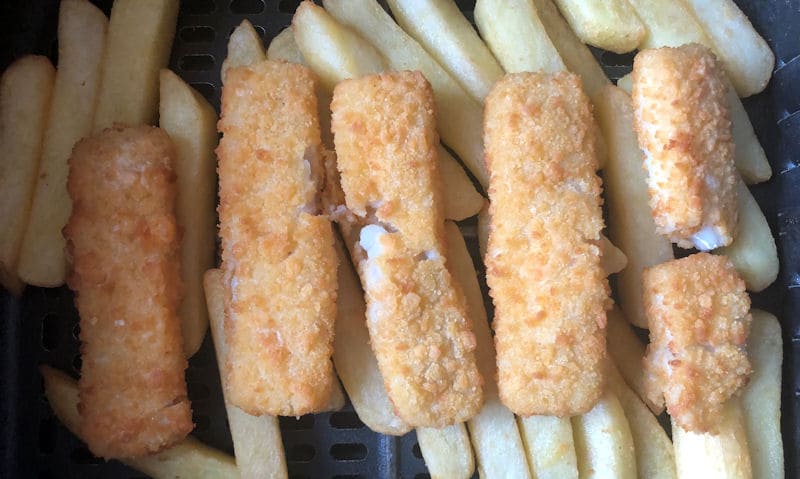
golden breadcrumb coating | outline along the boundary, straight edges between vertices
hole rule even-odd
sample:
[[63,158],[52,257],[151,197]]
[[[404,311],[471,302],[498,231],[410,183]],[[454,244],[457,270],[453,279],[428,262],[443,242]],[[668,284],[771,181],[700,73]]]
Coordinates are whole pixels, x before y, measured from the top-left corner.
[[608,284],[601,266],[600,233],[603,227],[601,204],[601,179],[596,175],[595,134],[591,109],[578,77],[567,72],[554,75],[522,73],[507,75],[496,84],[486,101],[484,124],[485,158],[490,175],[489,189],[491,222],[486,259],[487,280],[494,303],[499,392],[502,402],[516,414],[571,416],[588,411],[600,397],[604,382],[606,308],[610,305]]
[[727,83],[721,66],[708,48],[697,44],[688,44],[675,48],[668,47],[641,51],[634,60],[632,97],[635,110],[635,127],[640,145],[644,152],[650,203],[658,232],[684,248],[696,247],[705,251],[730,244],[735,234],[738,217],[736,197],[736,175],[730,115],[726,98]]
[[644,298],[651,339],[644,361],[647,395],[652,402],[661,405],[665,401],[669,413],[683,429],[699,432],[713,432],[721,414],[723,404],[746,385],[751,369],[746,350],[746,343],[752,318],[749,312],[750,300],[745,291],[745,284],[727,257],[700,253],[685,258],[664,263],[645,270],[643,274]]
[[148,126],[130,128],[116,125],[76,144],[69,162],[68,190],[73,204],[71,216],[63,232],[73,267],[67,283],[76,295],[75,302],[80,315],[82,366],[79,384],[81,424],[81,434],[94,454],[106,458],[136,457],[157,452],[182,440],[193,428],[191,411],[184,376],[187,363],[184,357],[178,310],[181,286],[180,279],[179,234],[174,212],[177,188],[173,165],[176,153],[168,135],[160,129]]
[[464,421],[476,414],[482,403],[482,380],[474,357],[475,341],[463,294],[447,269],[443,206],[437,160],[438,138],[435,129],[434,102],[430,86],[420,72],[395,72],[342,82],[336,87],[332,104],[334,136],[342,185],[349,213],[344,215],[343,223],[355,223],[360,230],[358,242],[353,248],[367,299],[367,320],[372,345],[390,398],[399,417],[415,427],[441,427]]
[[297,416],[324,410],[331,396],[334,376],[331,359],[337,282],[336,278],[337,258],[334,248],[332,227],[327,217],[319,215],[319,192],[324,182],[324,171],[313,76],[306,68],[295,64],[267,61],[254,65],[228,69],[222,95],[222,115],[218,125],[223,137],[218,148],[220,189],[220,235],[222,239],[222,265],[229,294],[226,299],[226,329],[230,352],[225,366],[230,401],[250,414]]

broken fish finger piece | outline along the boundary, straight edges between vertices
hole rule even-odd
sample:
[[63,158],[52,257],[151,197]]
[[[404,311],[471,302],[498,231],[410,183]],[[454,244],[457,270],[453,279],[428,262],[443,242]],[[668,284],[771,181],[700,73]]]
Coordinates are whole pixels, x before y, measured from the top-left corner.
[[367,301],[367,321],[371,341],[388,394],[399,416],[414,427],[442,427],[465,421],[477,413],[482,403],[482,379],[477,367],[474,352],[476,344],[463,295],[447,268],[442,194],[437,164],[437,136],[435,128],[434,101],[430,85],[420,72],[394,72],[345,81],[336,86],[332,105],[334,138],[347,209],[360,231],[353,249]]
[[699,253],[688,257],[663,263],[645,270],[643,274],[644,298],[651,339],[643,363],[645,375],[645,389],[649,400],[656,404],[666,404],[669,414],[684,429],[696,432],[713,432],[721,419],[723,405],[747,384],[751,369],[746,349],[751,321],[750,300],[745,291],[745,286],[728,257]]
[[651,208],[658,232],[683,248],[695,248],[706,251],[729,245],[735,235],[738,218],[736,195],[736,173],[730,115],[726,99],[727,83],[723,69],[709,49],[698,44],[688,44],[677,48],[667,47],[641,51],[634,59],[632,98],[635,110],[635,127],[640,146],[643,150]]

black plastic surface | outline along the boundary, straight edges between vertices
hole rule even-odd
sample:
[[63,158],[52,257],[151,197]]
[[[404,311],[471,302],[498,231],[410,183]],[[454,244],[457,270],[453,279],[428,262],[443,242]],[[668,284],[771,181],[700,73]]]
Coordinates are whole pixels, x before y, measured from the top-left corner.
[[[782,271],[777,282],[764,292],[752,296],[754,306],[773,312],[782,320],[785,353],[782,419],[787,477],[800,477],[797,454],[800,443],[800,212],[800,20],[800,0],[738,0],[738,4],[769,43],[777,57],[775,75],[764,93],[743,101],[774,169],[774,179],[752,188],[778,240]],[[77,336],[77,317],[68,288],[46,289],[29,287],[22,298],[15,298],[3,290],[0,299],[0,477],[112,477],[135,478],[143,475],[118,463],[98,460],[54,418],[43,396],[42,385],[36,367],[45,362],[77,376],[80,365]],[[413,433],[397,439],[377,434],[364,427],[348,404],[342,412],[280,419],[290,476],[322,478],[387,477],[421,478],[428,477]],[[288,25],[299,0],[183,0],[169,66],[219,108],[219,71],[229,34],[244,18],[251,20],[266,42]],[[0,70],[25,53],[39,53],[58,60],[55,40],[58,0],[0,1]],[[186,375],[197,427],[194,434],[202,441],[230,453],[232,449],[212,346],[208,337],[199,353],[191,361]],[[611,78],[617,78],[627,72],[633,56],[594,51]],[[472,251],[476,251],[474,222],[463,227]],[[470,19],[475,0],[457,1]],[[108,14],[110,0],[96,1]]]

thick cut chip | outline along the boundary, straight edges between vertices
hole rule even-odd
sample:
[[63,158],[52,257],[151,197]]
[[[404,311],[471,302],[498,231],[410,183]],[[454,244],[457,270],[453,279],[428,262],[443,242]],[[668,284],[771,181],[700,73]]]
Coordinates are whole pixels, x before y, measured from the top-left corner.
[[39,175],[32,204],[30,219],[21,248],[18,270],[21,279],[27,283],[47,287],[57,287],[65,282],[67,265],[64,240],[62,230],[70,215],[71,203],[67,191],[68,159],[76,142],[91,131],[92,121],[94,114],[108,19],[99,9],[86,0],[66,0],[60,3],[58,33],[59,59],[44,139]]
[[581,40],[596,47],[620,53],[632,51],[639,45],[646,34],[646,29],[627,0],[555,0],[565,18]]
[[176,216],[181,232],[181,279],[184,286],[184,295],[179,312],[186,356],[190,357],[199,350],[207,331],[208,318],[203,289],[202,277],[205,271],[213,266],[215,260],[216,218],[214,211],[216,200],[216,159],[214,152],[218,139],[216,129],[217,115],[212,106],[197,92],[170,70],[162,70],[160,80],[160,126],[170,135],[177,152],[175,167],[178,190],[176,208]]
[[93,119],[93,130],[97,132],[116,123],[131,125],[154,124],[157,119],[158,111],[159,71],[167,66],[175,31],[179,5],[179,0],[116,0],[112,8],[103,62],[97,108]]
[[21,293],[24,286],[18,276],[17,267],[21,243],[28,224],[32,197],[35,190],[44,134],[55,74],[55,70],[44,56],[25,56],[16,61],[5,70],[0,78],[0,156],[0,215],[5,223],[0,231],[0,281],[5,288],[17,294]]

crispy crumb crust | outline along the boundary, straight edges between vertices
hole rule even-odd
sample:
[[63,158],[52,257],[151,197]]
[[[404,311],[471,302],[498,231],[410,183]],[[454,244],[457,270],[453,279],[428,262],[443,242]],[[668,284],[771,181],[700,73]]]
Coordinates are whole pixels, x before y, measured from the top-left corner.
[[378,224],[390,231],[380,239],[382,253],[371,259],[356,245],[360,276],[367,296],[367,315],[371,341],[388,393],[398,415],[413,426],[439,427],[464,421],[476,414],[482,403],[482,380],[474,358],[475,340],[462,293],[445,266],[444,218],[436,151],[438,139],[435,129],[434,102],[430,86],[420,72],[395,72],[342,82],[335,88],[333,104],[333,129],[340,173],[347,206],[357,225]]
[[669,413],[683,429],[699,432],[714,432],[724,403],[746,385],[751,369],[746,350],[746,343],[752,318],[749,312],[750,300],[745,291],[745,284],[727,257],[700,253],[685,258],[664,263],[645,270],[643,274],[644,297],[651,338],[643,364],[645,372],[647,393],[650,400],[657,404],[666,404]]
[[327,217],[318,215],[318,194],[323,184],[322,151],[313,76],[304,66],[266,61],[255,65],[228,69],[222,95],[222,114],[218,125],[223,137],[218,148],[220,188],[220,235],[222,239],[222,267],[228,292],[226,299],[226,330],[230,350],[225,368],[230,401],[250,414],[295,416],[322,411],[329,401],[334,378],[331,359],[337,282],[336,277],[337,258],[334,248],[332,227]]
[[186,366],[177,311],[180,299],[179,236],[174,211],[176,188],[173,166],[175,150],[166,132],[150,126],[129,128],[116,125],[77,143],[69,160],[68,190],[73,203],[71,216],[64,230],[72,268],[67,285],[77,293],[75,301],[80,315],[82,365],[79,383],[81,434],[94,454],[106,458],[136,457],[157,452],[182,440],[194,428],[183,374]]
[[645,160],[651,208],[658,232],[685,249],[695,245],[690,238],[705,225],[714,226],[726,246],[734,238],[738,216],[736,198],[736,175],[730,115],[726,99],[727,85],[722,68],[709,48],[696,44],[690,44],[675,48],[668,47],[641,51],[634,60],[632,98],[635,110],[635,127],[641,148],[651,156]]
[[589,103],[577,76],[565,72],[554,75],[522,73],[507,75],[497,83],[487,98],[484,121],[485,157],[490,176],[489,188],[491,224],[486,258],[488,283],[495,307],[494,323],[500,397],[504,404],[517,414],[570,416],[588,411],[600,396],[604,383],[606,309],[610,304],[608,284],[600,264],[600,233],[603,227],[601,207],[601,180],[596,174],[595,131]]

